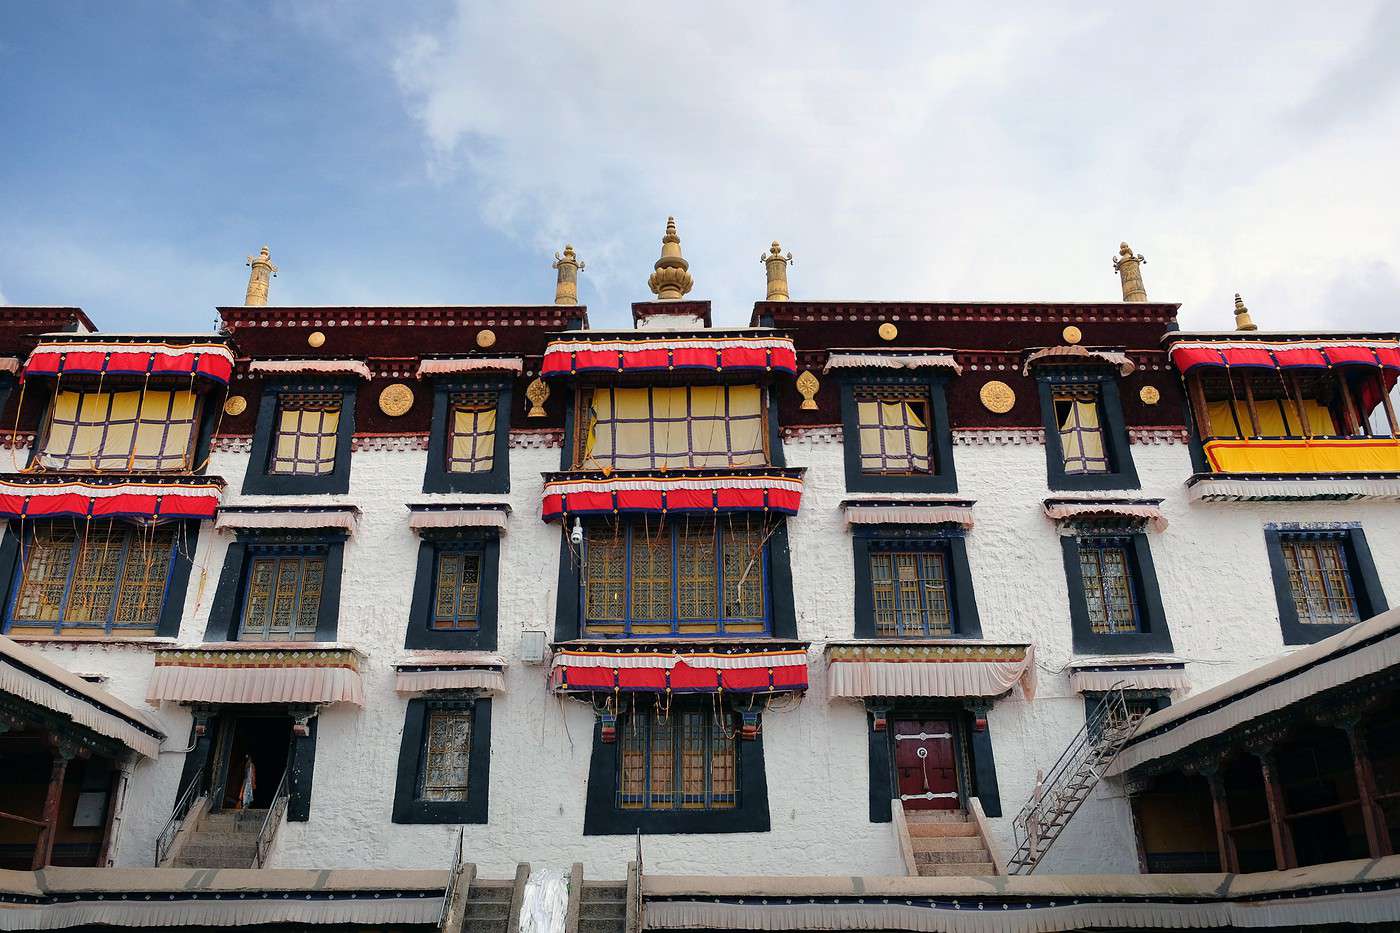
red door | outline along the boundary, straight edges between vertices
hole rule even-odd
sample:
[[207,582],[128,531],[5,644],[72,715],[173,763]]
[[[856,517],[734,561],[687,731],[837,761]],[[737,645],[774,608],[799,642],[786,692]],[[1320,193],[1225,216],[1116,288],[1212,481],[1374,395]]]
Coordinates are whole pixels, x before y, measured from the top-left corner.
[[948,720],[898,720],[893,722],[898,792],[907,809],[956,809],[960,808],[954,750],[952,722]]

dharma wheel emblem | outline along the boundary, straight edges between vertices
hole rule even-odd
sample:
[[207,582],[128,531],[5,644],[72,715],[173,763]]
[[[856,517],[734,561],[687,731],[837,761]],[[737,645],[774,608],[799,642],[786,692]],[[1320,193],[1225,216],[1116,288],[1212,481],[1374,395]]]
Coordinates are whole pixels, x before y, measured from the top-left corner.
[[540,378],[535,378],[526,389],[526,396],[531,405],[530,409],[527,414],[527,418],[538,418],[546,416],[546,411],[543,406],[544,402],[549,398],[550,392],[548,385]]
[[223,409],[225,414],[236,417],[246,411],[248,404],[246,398],[240,395],[232,395],[227,398]]
[[821,386],[818,378],[808,369],[802,373],[796,380],[796,387],[803,398],[799,409],[806,410],[817,410],[818,406],[814,399]]
[[404,383],[394,383],[384,388],[379,397],[379,406],[382,412],[391,417],[399,417],[411,410],[414,400],[413,390]]
[[1150,406],[1158,404],[1161,397],[1160,392],[1155,386],[1144,386],[1140,389],[1139,396],[1143,403]]
[[1011,410],[1015,403],[1016,399],[1015,393],[1009,385],[999,380],[990,380],[981,387],[979,395],[982,403],[987,410],[997,414],[1003,414]]

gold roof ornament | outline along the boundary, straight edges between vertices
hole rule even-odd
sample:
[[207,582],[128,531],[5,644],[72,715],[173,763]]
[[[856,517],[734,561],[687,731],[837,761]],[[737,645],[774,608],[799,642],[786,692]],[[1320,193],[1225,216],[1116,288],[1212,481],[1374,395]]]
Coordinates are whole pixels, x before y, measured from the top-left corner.
[[251,270],[245,296],[245,306],[265,306],[267,302],[271,277],[276,277],[278,267],[270,261],[269,246],[263,245],[257,257],[247,256],[247,264]]
[[574,248],[567,243],[562,254],[556,253],[552,267],[557,270],[556,292],[554,300],[555,305],[577,305],[577,274],[585,269],[585,263],[578,260]]
[[796,387],[802,397],[802,401],[800,405],[800,410],[817,410],[819,406],[814,399],[820,388],[820,382],[809,368],[798,376],[796,382]]
[[1234,311],[1235,319],[1235,329],[1238,331],[1254,331],[1258,329],[1256,324],[1252,320],[1251,316],[1248,309],[1245,305],[1240,294],[1236,293],[1234,297],[1235,307]]
[[1146,302],[1148,299],[1143,282],[1140,266],[1146,261],[1144,256],[1134,253],[1127,242],[1121,242],[1119,253],[1113,260],[1113,267],[1120,277],[1123,302]]
[[693,288],[693,279],[688,270],[689,264],[682,256],[679,238],[674,217],[668,217],[665,234],[662,239],[662,247],[661,256],[655,264],[654,269],[648,280],[649,287],[659,300],[679,300]]
[[767,284],[766,301],[789,301],[789,291],[787,275],[787,266],[793,262],[793,257],[790,251],[784,255],[781,250],[780,243],[776,240],[771,243],[768,253],[760,257],[760,261],[765,265]]

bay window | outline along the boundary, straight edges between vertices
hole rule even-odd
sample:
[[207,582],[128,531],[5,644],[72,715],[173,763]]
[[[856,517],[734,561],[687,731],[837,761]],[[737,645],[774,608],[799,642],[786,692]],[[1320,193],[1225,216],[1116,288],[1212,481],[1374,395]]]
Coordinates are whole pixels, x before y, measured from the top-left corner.
[[198,425],[199,396],[187,389],[136,388],[119,390],[59,389],[54,397],[34,462],[42,469],[84,472],[181,472],[190,470]]
[[712,385],[704,386],[599,387],[584,396],[577,461],[578,469],[616,469],[621,470],[746,467],[767,465],[766,432],[767,425],[762,390],[757,385]]

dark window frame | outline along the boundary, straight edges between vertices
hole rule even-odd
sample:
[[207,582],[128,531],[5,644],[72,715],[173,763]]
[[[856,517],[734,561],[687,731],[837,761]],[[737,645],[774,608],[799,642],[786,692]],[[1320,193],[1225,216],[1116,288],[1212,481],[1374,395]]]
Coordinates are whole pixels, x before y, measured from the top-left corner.
[[[1144,530],[1132,528],[1086,528],[1074,528],[1071,534],[1062,535],[1061,541],[1068,591],[1073,650],[1077,653],[1120,655],[1139,653],[1171,653],[1173,648],[1147,535]],[[1129,571],[1137,600],[1139,631],[1130,633],[1097,633],[1092,630],[1081,570],[1079,554],[1081,539],[1122,538],[1130,559]]]
[[[397,824],[486,824],[489,812],[491,701],[490,697],[469,695],[410,698],[407,704],[397,767],[394,799],[391,820]],[[424,763],[427,720],[431,710],[444,708],[469,708],[472,714],[467,799],[463,801],[433,801],[420,799],[418,795],[422,767]]]
[[1348,629],[1358,623],[1333,625],[1303,622],[1298,618],[1282,544],[1284,539],[1313,537],[1341,541],[1357,604],[1360,622],[1389,608],[1364,532],[1360,526],[1345,526],[1330,528],[1309,528],[1293,525],[1266,525],[1265,538],[1284,645],[1310,644]]
[[[491,651],[497,649],[499,573],[499,533],[496,529],[471,528],[467,529],[422,529],[409,620],[404,645],[406,649],[474,650]],[[438,554],[444,550],[473,550],[481,554],[480,587],[478,598],[478,623],[475,629],[432,629],[435,600]]]
[[[1150,706],[1150,712],[1157,712],[1171,706],[1171,691],[1167,689],[1152,688],[1148,689],[1137,689],[1125,688],[1123,692],[1125,700],[1129,705],[1138,702]],[[1084,700],[1085,717],[1087,722],[1107,694],[1107,691],[1085,691],[1081,694]]]
[[229,544],[211,607],[204,638],[206,642],[237,642],[242,618],[248,575],[254,557],[282,548],[319,549],[324,550],[325,562],[321,600],[314,639],[303,644],[336,642],[343,571],[343,555],[346,538],[345,532],[295,533],[270,530],[238,531],[235,541]]
[[[639,806],[627,807],[622,806],[624,770],[624,757],[619,755],[619,768],[614,780],[618,809],[653,813],[698,810],[712,812],[735,809],[739,806],[743,779],[739,773],[739,754],[740,728],[732,710],[724,710],[718,718],[712,704],[701,702],[673,706],[669,711],[671,772],[669,805],[653,804],[650,800],[642,801]],[[704,800],[700,806],[684,807],[685,740],[679,717],[698,713],[704,717]],[[734,799],[731,806],[714,800],[713,750],[716,729],[723,730],[726,717],[733,734],[725,741],[733,746],[735,777]],[[645,778],[643,796],[649,798],[654,791],[652,762],[650,754],[657,717],[655,704],[649,704],[645,712],[646,718],[645,735],[642,739]],[[617,743],[626,745],[628,732],[637,728],[635,709],[618,716]]]
[[[358,380],[346,378],[321,380],[289,379],[270,380],[263,386],[248,464],[242,487],[242,494],[278,495],[334,494],[348,492],[351,466]],[[309,392],[340,394],[342,401],[338,423],[334,470],[323,475],[299,475],[271,473],[270,464],[278,418],[280,395]]]
[[[952,632],[947,635],[925,635],[918,638],[933,639],[982,638],[979,613],[966,548],[964,533],[959,529],[932,530],[928,528],[880,525],[857,526],[852,533],[855,591],[855,610],[854,633],[857,638],[886,638],[877,633],[874,609],[874,590],[870,558],[871,553],[881,551],[938,550],[945,554]],[[913,642],[920,639],[909,635],[905,640]]]
[[[507,379],[469,379],[454,378],[434,380],[433,402],[427,461],[423,482],[423,493],[506,493],[510,492],[509,439],[513,383]],[[474,391],[496,392],[497,398],[495,436],[491,470],[477,473],[448,472],[447,465],[449,426],[453,393]]]
[[[1036,372],[1046,452],[1048,489],[1055,491],[1123,490],[1141,488],[1132,456],[1130,440],[1126,428],[1116,372],[1110,369],[1089,367],[1043,367]],[[1054,407],[1054,391],[1060,386],[1096,386],[1099,394],[1102,437],[1110,468],[1109,472],[1072,474],[1065,471],[1064,454]]]
[[[952,493],[958,491],[950,423],[945,392],[947,377],[940,373],[887,375],[867,371],[839,376],[841,414],[846,488],[848,492]],[[856,395],[859,389],[883,389],[927,392],[930,416],[930,452],[933,458],[934,471],[927,474],[890,475],[862,472],[861,464],[858,407]]]

